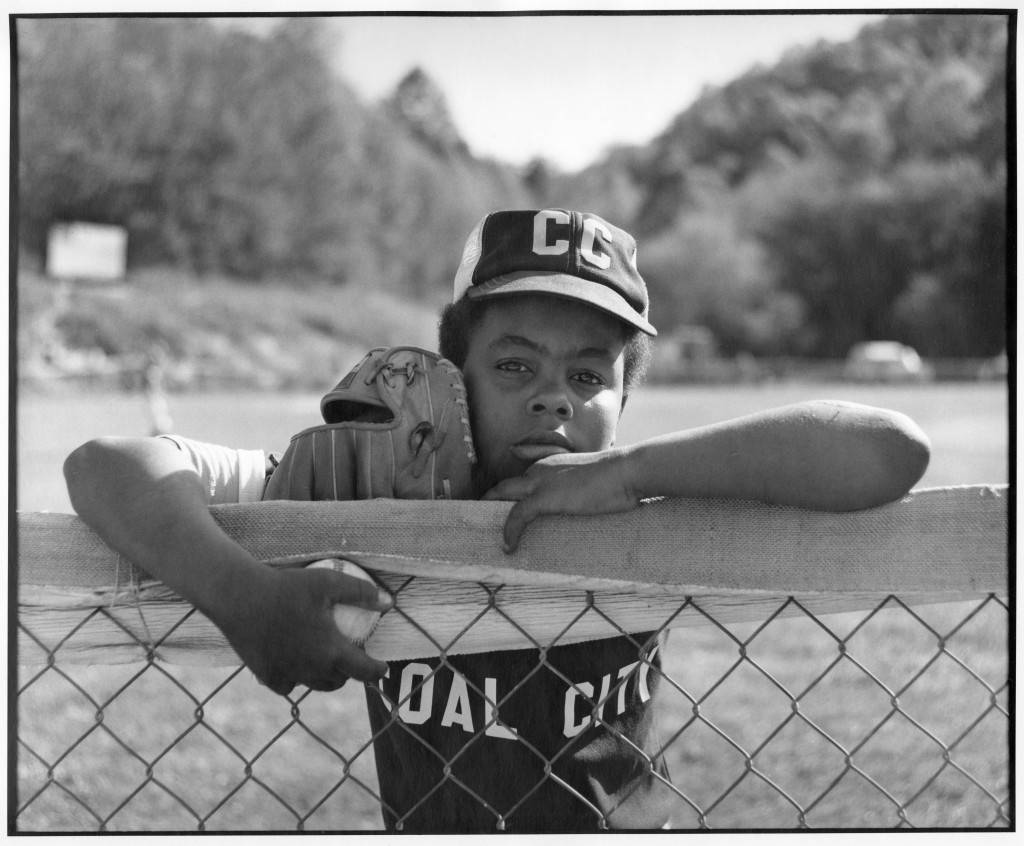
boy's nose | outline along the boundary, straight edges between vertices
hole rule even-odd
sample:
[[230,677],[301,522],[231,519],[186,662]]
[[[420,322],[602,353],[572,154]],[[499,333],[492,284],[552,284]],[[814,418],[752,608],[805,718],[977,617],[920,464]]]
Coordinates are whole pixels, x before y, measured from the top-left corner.
[[549,388],[534,395],[529,402],[529,409],[531,413],[536,415],[547,414],[552,414],[564,419],[569,419],[573,416],[572,405],[565,392],[556,388]]

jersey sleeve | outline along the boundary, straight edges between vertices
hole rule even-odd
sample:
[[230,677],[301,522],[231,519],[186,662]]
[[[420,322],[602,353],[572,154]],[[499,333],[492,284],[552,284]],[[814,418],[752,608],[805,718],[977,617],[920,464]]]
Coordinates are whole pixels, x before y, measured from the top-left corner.
[[201,478],[208,504],[227,504],[257,502],[261,500],[271,466],[264,450],[242,450],[197,441],[174,435],[162,435],[187,455]]

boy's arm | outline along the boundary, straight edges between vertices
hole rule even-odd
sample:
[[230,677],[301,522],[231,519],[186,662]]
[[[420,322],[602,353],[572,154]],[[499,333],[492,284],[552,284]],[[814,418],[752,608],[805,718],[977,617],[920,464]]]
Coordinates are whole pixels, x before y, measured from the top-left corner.
[[527,524],[540,514],[596,514],[630,510],[645,498],[661,496],[746,499],[826,511],[858,510],[898,499],[920,479],[928,465],[930,446],[925,435],[906,415],[862,405],[835,401],[816,401],[789,406],[717,424],[663,436],[602,453],[556,455],[537,462],[521,477],[505,480],[483,496],[487,500],[519,500],[509,514],[504,531],[505,551],[514,551]]
[[377,610],[390,608],[391,598],[366,582],[325,569],[278,570],[262,564],[224,533],[211,517],[199,475],[186,456],[170,441],[159,438],[101,438],[80,446],[66,459],[64,470],[71,501],[78,514],[113,549],[173,589],[213,621],[257,678],[277,693],[286,694],[298,683],[320,690],[336,690],[349,677],[367,681],[382,677],[387,667],[341,637],[333,621],[332,606],[339,602]]

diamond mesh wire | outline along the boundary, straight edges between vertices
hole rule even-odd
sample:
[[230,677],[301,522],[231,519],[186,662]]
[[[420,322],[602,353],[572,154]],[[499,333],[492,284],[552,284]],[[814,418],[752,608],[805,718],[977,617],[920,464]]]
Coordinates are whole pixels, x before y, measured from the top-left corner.
[[[601,606],[601,594],[579,592],[577,609],[551,643],[538,643],[502,603],[500,587],[481,585],[487,604],[462,633],[445,643],[434,639],[428,622],[409,619],[435,646],[439,665],[388,706],[399,727],[401,712],[449,662],[465,632],[490,613],[498,615],[530,641],[538,654],[533,673],[554,672],[590,707],[590,722],[614,733],[601,716],[625,685],[652,671],[649,648],[671,625],[655,701],[661,733],[655,756],[632,747],[642,766],[650,768],[673,803],[673,828],[1005,828],[1013,825],[1010,795],[1008,605],[994,594],[980,601],[913,607],[892,595],[868,612],[815,617],[791,597],[758,623],[722,625],[703,609],[699,598],[687,598],[645,643],[633,636],[639,658],[631,670],[598,694],[574,683],[549,662],[546,654],[587,614],[601,617],[613,633],[627,633]],[[88,627],[124,627],[102,607],[87,612],[60,640],[46,643],[20,623],[23,639],[43,660],[21,667],[18,681],[17,798],[14,826],[20,831],[272,831],[369,830],[382,828],[382,804],[362,690],[353,683],[330,695],[299,689],[283,699],[260,687],[245,668],[213,670],[158,663],[151,643],[146,662],[105,667],[61,666],[62,650]],[[515,830],[516,811],[535,790],[572,789],[551,770],[553,763],[533,748],[541,774],[531,791],[505,810],[489,806],[435,749],[440,779],[420,800],[426,804],[440,784],[452,784],[488,809],[495,830]],[[526,680],[498,696],[469,684],[492,710],[469,744],[497,723],[501,706]],[[591,806],[597,827],[608,827],[611,815]],[[402,614],[402,586],[393,613]],[[657,774],[663,762],[672,778]]]

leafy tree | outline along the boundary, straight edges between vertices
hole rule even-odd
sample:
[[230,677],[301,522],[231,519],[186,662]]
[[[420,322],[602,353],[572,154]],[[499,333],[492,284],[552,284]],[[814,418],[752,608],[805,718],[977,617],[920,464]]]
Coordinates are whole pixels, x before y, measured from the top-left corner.
[[539,159],[523,170],[471,155],[449,114],[442,90],[422,71],[413,71],[381,104],[363,105],[325,59],[330,32],[316,18],[291,18],[263,37],[214,26],[206,19],[104,18],[18,20],[19,118],[19,236],[26,251],[42,256],[51,223],[72,218],[127,226],[131,266],[170,264],[242,277],[319,278],[338,284],[403,291],[431,303],[447,298],[466,234],[481,216],[494,208],[538,205],[588,208],[635,233],[661,328],[698,321],[714,328],[724,349],[840,356],[857,340],[884,337],[908,340],[930,355],[988,355],[1006,344],[1007,15],[1003,14],[896,14],[842,44],[819,43],[791,51],[776,66],[756,68],[721,88],[708,89],[647,146],[616,148],[580,173],[563,173]]
[[819,159],[751,187],[750,192],[758,196],[755,229],[769,255],[769,266],[782,288],[798,295],[804,304],[814,340],[810,353],[841,357],[857,339],[891,337],[890,308],[907,281],[903,277],[909,265],[910,249],[894,192],[885,181],[875,178],[853,181],[844,180],[828,159]]
[[673,230],[644,244],[637,263],[649,284],[656,325],[667,330],[677,325],[703,325],[713,330],[724,353],[730,354],[743,350],[761,354],[778,354],[800,350],[803,306],[798,295],[778,289],[763,271],[765,258],[760,244],[740,232],[725,207],[715,211],[688,215],[679,220]]
[[[632,227],[664,251],[657,260],[667,267],[678,264],[674,251],[661,245],[661,236],[679,238],[681,221],[703,219],[713,210],[735,231],[755,237],[764,250],[762,297],[775,304],[781,291],[796,299],[779,308],[779,315],[801,314],[807,325],[792,334],[790,348],[839,357],[856,340],[881,337],[912,339],[927,353],[937,355],[986,354],[1005,345],[1005,193],[1007,16],[973,15],[893,15],[843,45],[821,43],[789,52],[776,67],[755,69],[721,88],[708,90],[648,146],[634,152],[632,177],[639,199]],[[705,295],[722,299],[723,309],[697,308],[677,295],[667,298],[672,314],[691,321],[701,315],[738,344],[753,344],[756,333],[727,328],[719,315],[745,312],[734,307],[735,285]],[[718,189],[710,190],[709,171],[718,175]],[[722,234],[722,241],[748,237]]]

